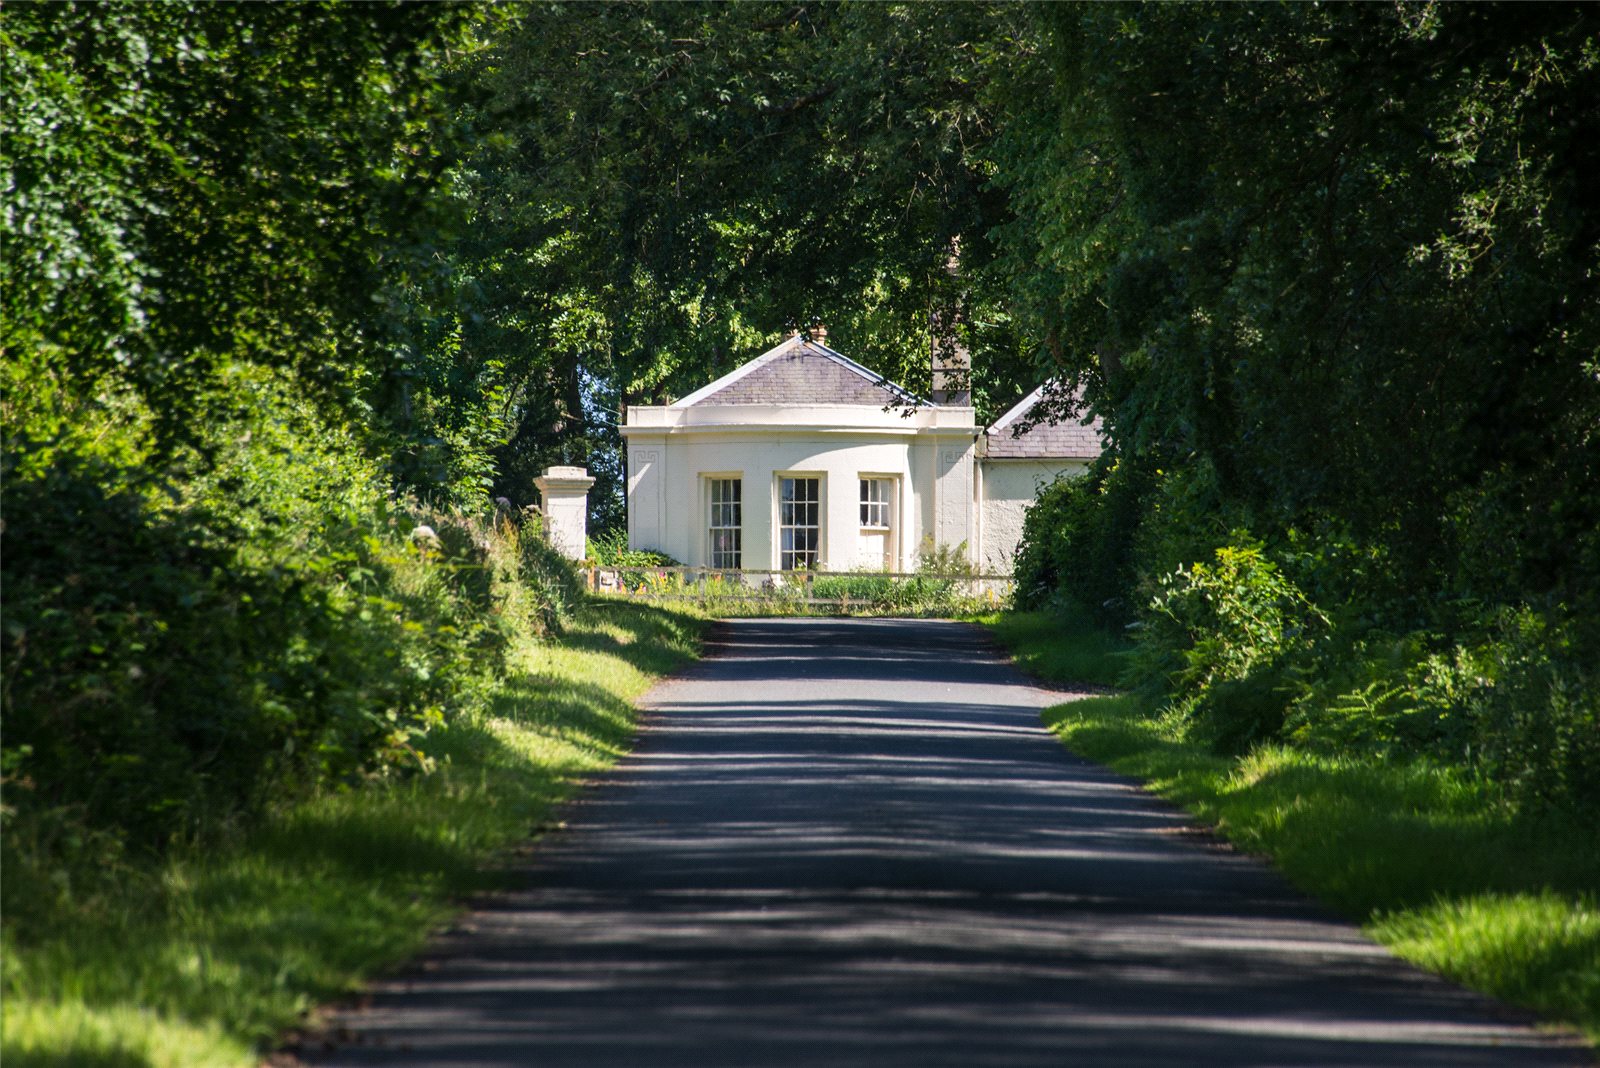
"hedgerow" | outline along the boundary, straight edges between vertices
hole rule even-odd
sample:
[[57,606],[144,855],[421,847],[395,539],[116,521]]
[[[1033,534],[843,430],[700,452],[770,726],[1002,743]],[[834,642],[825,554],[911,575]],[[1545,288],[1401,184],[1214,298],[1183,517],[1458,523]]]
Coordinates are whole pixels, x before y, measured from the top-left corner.
[[269,807],[320,789],[429,770],[428,731],[475,705],[483,678],[503,660],[510,635],[554,630],[582,592],[576,573],[544,540],[536,514],[444,510],[390,495],[376,465],[352,449],[344,433],[300,405],[285,380],[263,374],[249,377],[255,408],[210,432],[210,455],[188,454],[156,470],[127,461],[139,448],[124,429],[43,441],[21,429],[7,438],[0,477],[5,479],[4,655],[5,908],[9,923],[73,893],[72,879],[92,880],[108,855],[158,852],[174,840],[206,839],[247,823]]

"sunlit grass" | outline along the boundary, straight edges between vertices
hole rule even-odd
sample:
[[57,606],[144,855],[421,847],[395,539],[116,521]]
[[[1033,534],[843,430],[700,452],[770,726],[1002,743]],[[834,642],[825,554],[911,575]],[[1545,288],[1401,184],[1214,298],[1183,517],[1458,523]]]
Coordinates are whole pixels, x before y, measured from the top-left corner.
[[160,1065],[223,1065],[256,1063],[248,1046],[214,1025],[194,1026],[134,1007],[129,1003],[91,1005],[65,994],[58,998],[26,998],[15,1003],[8,996],[4,1010],[5,1045],[4,1062],[9,1068],[75,1065],[84,1068],[141,1068]]
[[587,611],[560,641],[523,643],[508,676],[493,683],[484,709],[429,736],[429,748],[440,764],[433,776],[323,795],[291,808],[226,848],[181,850],[158,868],[127,867],[125,876],[21,939],[7,929],[0,1057],[10,1065],[251,1065],[263,1047],[312,1007],[354,989],[363,978],[406,959],[452,914],[461,895],[495,886],[494,854],[537,834],[552,806],[570,794],[576,780],[611,765],[630,743],[635,701],[658,676],[692,657],[700,623],[688,615],[640,605],[614,605]]
[[1109,687],[1118,685],[1124,672],[1131,644],[1121,636],[1094,625],[1081,615],[1044,611],[999,613],[979,619],[1012,654],[1018,666],[1031,675],[1060,682]]
[[1600,1047],[1600,893],[1574,894],[1552,891],[1458,893],[1431,904],[1380,915],[1369,925],[1370,932],[1405,958],[1470,986],[1491,991],[1509,1001],[1538,1006],[1555,1017],[1571,1020],[1583,1026],[1591,1042]]
[[[1371,936],[1418,965],[1561,1023],[1576,1026],[1600,1047],[1600,836],[1593,815],[1520,815],[1509,808],[1483,783],[1463,770],[1418,760],[1337,759],[1276,745],[1259,747],[1242,757],[1225,757],[1178,738],[1131,693],[1075,701],[1045,710],[1045,721],[1072,750],[1145,782],[1149,788],[1186,808],[1243,849],[1269,858],[1297,886],[1361,923]],[[1044,678],[1076,683],[1105,680],[1124,657],[1120,636],[1096,633],[1083,622],[1029,612],[986,620],[1024,668]]]
[[1572,816],[1520,817],[1496,803],[1485,788],[1451,769],[1420,763],[1368,763],[1319,757],[1284,747],[1263,747],[1242,758],[1225,758],[1167,736],[1132,696],[1085,699],[1046,710],[1046,722],[1073,751],[1145,781],[1151,789],[1182,805],[1246,851],[1269,857],[1299,887],[1363,924],[1370,934],[1408,960],[1484,992],[1581,1029],[1600,1046],[1600,858],[1593,827]]

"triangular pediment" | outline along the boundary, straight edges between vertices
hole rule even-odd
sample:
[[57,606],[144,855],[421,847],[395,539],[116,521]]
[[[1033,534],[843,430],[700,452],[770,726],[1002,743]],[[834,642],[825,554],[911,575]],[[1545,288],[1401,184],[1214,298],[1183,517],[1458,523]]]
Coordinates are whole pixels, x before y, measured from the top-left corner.
[[846,406],[902,406],[927,404],[909,391],[819,343],[795,336],[672,405],[673,409],[700,406],[767,405]]

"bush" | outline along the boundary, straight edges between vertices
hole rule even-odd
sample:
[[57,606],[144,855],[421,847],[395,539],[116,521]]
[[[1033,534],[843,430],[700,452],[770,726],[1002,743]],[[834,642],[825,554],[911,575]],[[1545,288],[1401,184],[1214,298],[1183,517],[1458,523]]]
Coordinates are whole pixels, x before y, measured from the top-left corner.
[[848,599],[853,602],[890,607],[901,603],[904,582],[883,574],[869,571],[844,576],[819,576],[811,582],[811,592],[814,597],[830,599]]
[[1394,757],[1427,753],[1439,755],[1450,749],[1458,760],[1465,754],[1446,740],[1460,722],[1449,714],[1456,680],[1462,676],[1462,665],[1450,665],[1444,656],[1432,651],[1440,644],[1438,635],[1419,631],[1399,637],[1374,629],[1356,641],[1325,641],[1312,658],[1306,674],[1311,678],[1286,716],[1286,735],[1297,745],[1327,755]]
[[1138,467],[1118,461],[1099,464],[1086,476],[1060,479],[1045,488],[1026,513],[1014,571],[1016,608],[1027,610],[1046,607],[1058,599],[1087,607],[1100,622],[1119,625],[1129,622],[1135,582],[1135,535],[1146,508],[1153,480]]
[[909,578],[893,578],[883,575],[864,572],[858,575],[817,577],[811,582],[810,593],[815,598],[841,600],[848,599],[851,605],[871,611],[918,613],[953,613],[963,596],[956,581],[931,575],[919,575]]
[[971,588],[974,572],[964,541],[954,546],[937,544],[930,535],[919,546],[916,574],[909,578],[898,578],[868,569],[847,575],[828,575],[816,577],[811,583],[811,595],[817,598],[845,600],[868,611],[953,615],[986,607]]
[[327,588],[297,569],[259,570],[241,565],[224,518],[200,509],[158,509],[143,495],[85,462],[66,456],[40,479],[7,481],[5,575],[6,745],[13,755],[11,801],[22,809],[73,807],[91,824],[116,826],[138,841],[151,844],[207,818],[253,808],[292,767],[318,776],[342,774],[377,742],[370,734],[392,735],[409,703],[395,700],[349,702],[339,682],[352,667],[394,676],[389,664],[340,664],[350,654],[366,660],[368,642],[338,642],[337,608]]
[[1524,608],[1503,613],[1495,639],[1477,654],[1486,671],[1460,701],[1469,724],[1473,753],[1488,775],[1504,787],[1510,800],[1525,807],[1600,812],[1600,674],[1593,661],[1585,660],[1565,627]]
[[[204,835],[318,785],[427,769],[423,738],[431,727],[477,701],[478,679],[502,661],[510,630],[550,630],[582,593],[578,576],[544,541],[536,524],[404,506],[385,500],[375,473],[324,426],[256,420],[238,448],[218,448],[206,473],[166,484],[113,458],[12,435],[5,451],[5,550],[0,562],[6,596],[3,644],[7,839],[55,843],[114,839],[148,851],[176,836]],[[39,828],[77,824],[85,833],[32,833]]]
[[1279,736],[1288,705],[1295,695],[1295,658],[1310,649],[1312,635],[1327,626],[1327,620],[1245,532],[1234,532],[1233,543],[1214,549],[1211,562],[1198,562],[1162,576],[1140,619],[1135,673],[1166,691],[1168,715],[1191,737],[1208,742],[1221,751],[1237,751],[1257,741]]
[[526,600],[536,623],[533,629],[536,633],[558,633],[562,622],[574,611],[585,595],[585,584],[577,568],[547,537],[542,517],[524,514],[519,516],[502,516],[497,521],[498,543],[515,545],[517,552],[516,567],[501,573],[502,581],[497,599],[503,604],[519,599]]
[[1397,637],[1375,632],[1346,647],[1323,651],[1312,667],[1318,678],[1296,700],[1288,718],[1289,737],[1298,745],[1331,754],[1360,754],[1401,759],[1420,756],[1469,769],[1500,785],[1507,802],[1526,809],[1600,809],[1600,709],[1594,669],[1578,652],[1568,628],[1525,608],[1503,611],[1471,637],[1449,641],[1437,632],[1420,631]]
[[678,561],[668,555],[653,550],[628,548],[626,531],[615,530],[590,537],[587,546],[587,559],[600,566],[611,567],[645,567],[678,566]]
[[923,538],[918,550],[916,569],[919,577],[958,579],[970,578],[976,573],[968,556],[967,542],[963,541],[954,546],[946,544],[936,544],[932,536],[928,535]]

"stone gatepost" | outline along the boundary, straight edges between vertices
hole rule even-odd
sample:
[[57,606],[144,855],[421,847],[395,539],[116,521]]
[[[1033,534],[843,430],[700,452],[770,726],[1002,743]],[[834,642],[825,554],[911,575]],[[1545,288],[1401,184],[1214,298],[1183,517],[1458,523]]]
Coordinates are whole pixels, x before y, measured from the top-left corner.
[[583,560],[586,554],[587,493],[596,480],[587,474],[586,467],[556,466],[547,469],[543,475],[533,480],[542,497],[542,508],[547,536],[552,544],[567,557],[574,560]]

